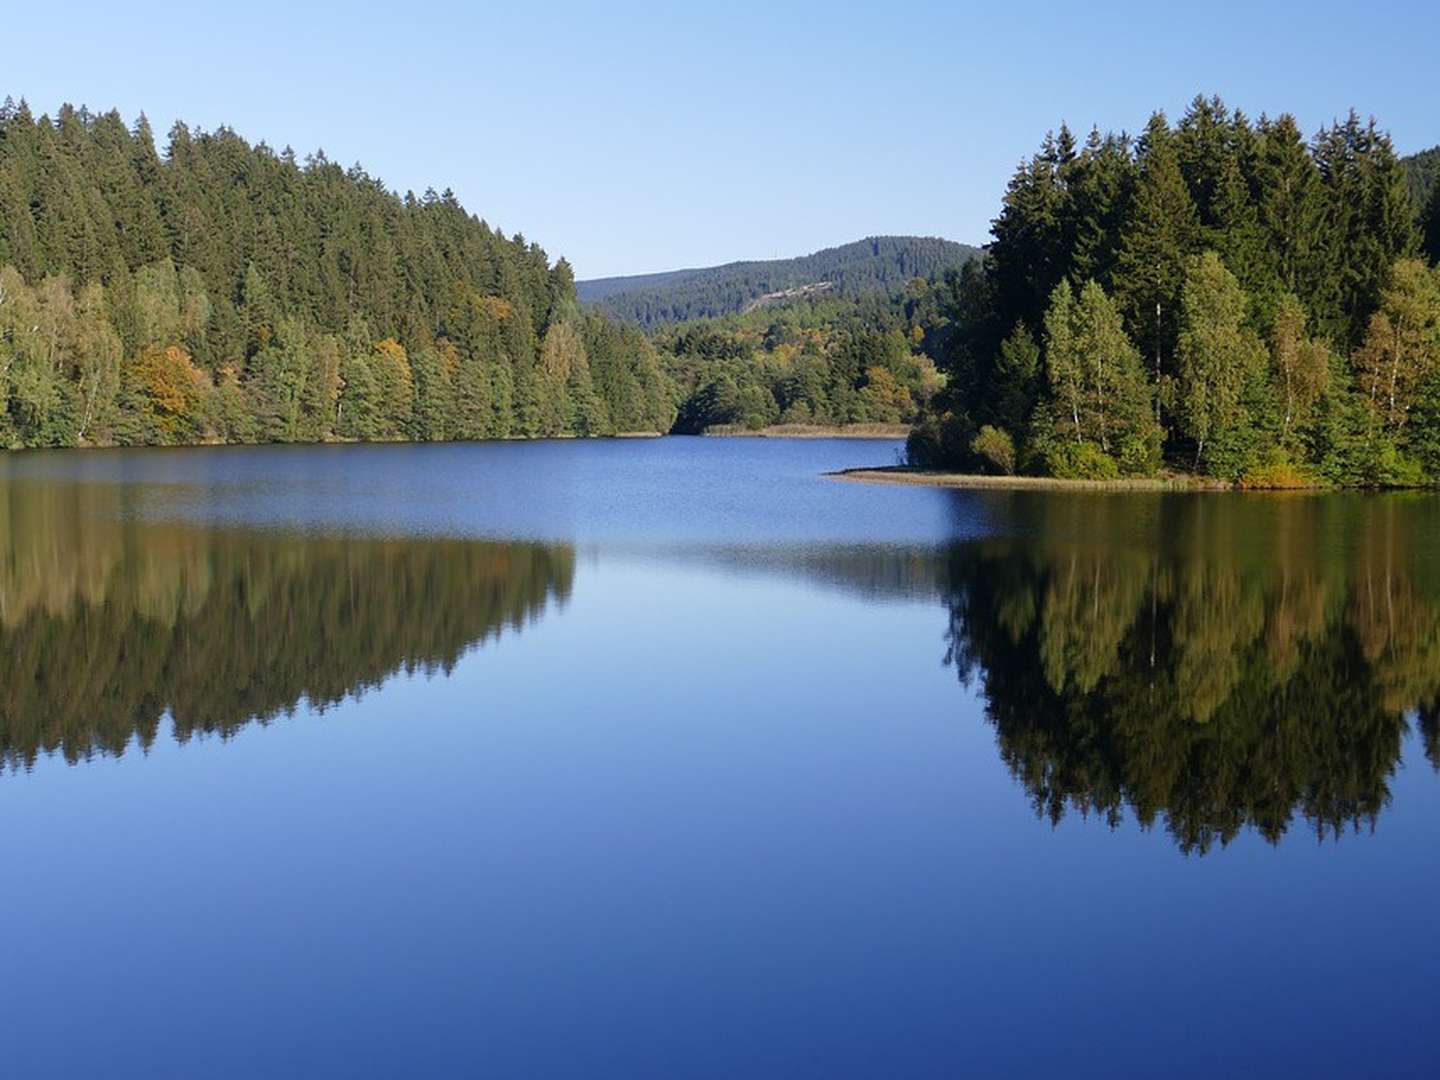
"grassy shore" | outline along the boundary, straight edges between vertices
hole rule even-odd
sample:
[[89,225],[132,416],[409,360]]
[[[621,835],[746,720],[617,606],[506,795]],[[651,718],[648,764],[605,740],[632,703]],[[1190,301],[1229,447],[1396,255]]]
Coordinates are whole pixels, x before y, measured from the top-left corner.
[[706,428],[704,432],[705,436],[734,437],[804,438],[847,438],[904,439],[909,434],[910,426],[902,424],[861,423],[843,425],[779,424],[757,429],[752,429],[737,425],[716,425]]
[[913,468],[905,466],[854,468],[826,474],[835,478],[855,481],[929,486],[969,489],[1103,491],[1213,491],[1234,490],[1234,485],[1226,481],[1180,474],[1168,474],[1151,478],[1130,478],[1111,480],[1090,480],[1024,476],[1007,476],[953,473]]

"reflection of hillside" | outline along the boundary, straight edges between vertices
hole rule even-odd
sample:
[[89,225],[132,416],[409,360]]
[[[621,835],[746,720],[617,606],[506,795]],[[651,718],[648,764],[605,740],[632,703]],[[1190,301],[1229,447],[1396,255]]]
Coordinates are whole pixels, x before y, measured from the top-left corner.
[[947,560],[945,593],[951,614],[949,658],[964,680],[979,679],[1003,757],[1043,813],[1057,820],[1068,807],[1118,820],[1127,806],[1146,825],[1162,819],[1182,850],[1203,852],[1248,826],[1277,841],[1297,813],[1322,835],[1372,823],[1388,800],[1388,781],[1398,762],[1408,713],[1418,711],[1432,760],[1436,755],[1436,702],[1440,700],[1440,579],[1427,553],[1438,520],[1430,501],[1350,500],[1221,500],[1192,498],[1149,502],[1141,516],[1117,499],[1109,532],[1101,507],[1063,499],[1034,504],[1034,540],[988,542],[954,549]]
[[0,763],[23,766],[42,752],[58,750],[72,761],[96,751],[119,753],[134,735],[148,746],[168,712],[181,739],[198,732],[231,733],[254,718],[264,720],[294,708],[302,698],[319,708],[376,684],[397,670],[448,669],[469,646],[540,616],[552,598],[562,601],[569,595],[575,562],[569,547],[456,541],[315,538],[275,532],[199,530],[118,522],[115,489],[68,486],[6,488],[0,501]]
[[[934,548],[891,545],[838,544],[772,545],[692,545],[662,549],[663,560],[670,565],[693,565],[732,574],[792,579],[805,585],[832,589],[870,600],[911,600],[932,599],[938,592],[938,573],[942,564]],[[640,554],[648,556],[645,549],[637,549]]]

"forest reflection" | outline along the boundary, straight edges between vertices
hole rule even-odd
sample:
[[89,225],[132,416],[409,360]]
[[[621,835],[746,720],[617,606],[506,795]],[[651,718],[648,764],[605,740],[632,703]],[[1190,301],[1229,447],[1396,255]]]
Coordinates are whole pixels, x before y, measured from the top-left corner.
[[1409,721],[1417,721],[1430,763],[1440,767],[1440,513],[1430,497],[1184,497],[1169,499],[1017,499],[1007,511],[1026,539],[998,539],[954,548],[946,555],[942,589],[949,611],[948,656],[963,682],[979,685],[1003,760],[1028,791],[1038,813],[1057,821],[1068,811],[1097,814],[1117,824],[1128,810],[1146,827],[1160,822],[1182,850],[1202,854],[1248,827],[1276,843],[1299,817],[1321,838],[1372,826],[1386,804]]
[[305,704],[318,711],[374,686],[396,672],[448,671],[468,649],[507,630],[518,630],[570,595],[575,559],[569,546],[456,540],[326,537],[265,530],[209,529],[125,521],[125,488],[106,485],[10,484],[0,494],[0,767],[27,768],[42,754],[57,752],[70,762],[152,745],[168,715],[181,742],[197,734],[230,735],[249,723],[267,721]]
[[[870,601],[945,605],[944,659],[979,696],[1002,758],[1043,816],[1055,821],[1072,812],[1163,827],[1183,851],[1203,853],[1251,828],[1274,843],[1301,823],[1321,838],[1373,826],[1390,800],[1390,786],[1412,723],[1431,762],[1440,768],[1440,501],[1426,497],[1069,496],[1018,494],[983,497],[991,538],[937,547],[873,545],[683,546],[657,555],[667,565],[788,579]],[[225,736],[301,707],[322,710],[399,672],[449,671],[469,648],[532,622],[570,596],[577,560],[570,545],[419,537],[377,538],[154,523],[132,514],[133,484],[14,482],[0,486],[0,768],[26,768],[49,752],[73,761],[152,745],[168,718],[178,739],[212,733]],[[963,498],[956,508],[975,519],[976,500]],[[880,664],[890,644],[873,643]]]

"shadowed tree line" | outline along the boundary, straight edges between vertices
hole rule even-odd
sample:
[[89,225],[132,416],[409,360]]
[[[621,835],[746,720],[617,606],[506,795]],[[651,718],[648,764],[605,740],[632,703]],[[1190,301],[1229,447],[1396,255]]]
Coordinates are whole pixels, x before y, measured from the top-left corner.
[[111,487],[13,485],[4,491],[0,519],[0,766],[26,767],[42,753],[59,752],[71,763],[95,754],[120,754],[135,738],[143,748],[153,744],[167,715],[180,741],[197,734],[231,735],[252,721],[264,722],[294,710],[302,700],[319,710],[372,687],[397,672],[448,672],[467,650],[508,630],[518,630],[569,597],[574,571],[574,551],[564,546],[455,540],[326,538],[268,531],[208,530],[113,521],[117,495]]
[[1440,509],[1429,501],[1176,497],[1141,504],[1130,499],[1049,498],[1015,504],[1038,538],[1024,543],[999,540],[954,548],[948,556],[943,591],[950,610],[948,663],[982,691],[1003,759],[1029,792],[1038,813],[1057,822],[1069,809],[1119,822],[1128,810],[1145,827],[1161,822],[1182,851],[1203,853],[1250,828],[1277,843],[1298,815],[1321,837],[1373,825],[1386,804],[1410,718],[1417,719],[1430,761],[1440,768],[1440,570],[1432,556]]

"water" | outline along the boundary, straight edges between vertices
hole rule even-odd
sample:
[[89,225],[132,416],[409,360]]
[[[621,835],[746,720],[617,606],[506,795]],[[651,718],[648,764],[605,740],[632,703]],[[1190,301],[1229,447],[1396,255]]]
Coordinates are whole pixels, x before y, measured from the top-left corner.
[[842,483],[822,472],[894,459],[888,443],[673,439],[649,441],[21,454],[0,459],[0,912],[9,931],[0,988],[8,1076],[879,1076],[1430,1075],[1439,1041],[1433,1021],[1440,800],[1440,501],[1426,497],[971,493]]

